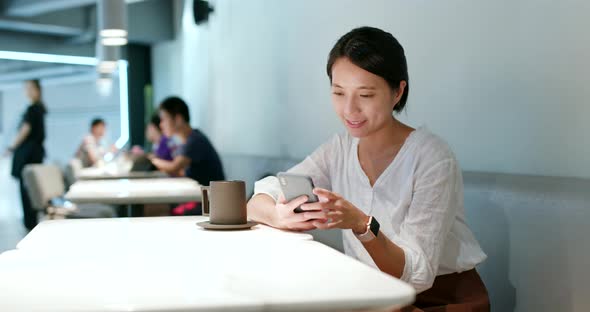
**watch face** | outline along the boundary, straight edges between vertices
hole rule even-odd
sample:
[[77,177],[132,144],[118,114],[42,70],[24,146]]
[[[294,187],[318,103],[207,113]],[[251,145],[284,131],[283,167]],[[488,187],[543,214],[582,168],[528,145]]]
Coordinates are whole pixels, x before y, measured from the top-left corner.
[[376,219],[377,218],[373,217],[371,219],[370,228],[371,232],[376,236],[378,235],[379,231],[380,225]]

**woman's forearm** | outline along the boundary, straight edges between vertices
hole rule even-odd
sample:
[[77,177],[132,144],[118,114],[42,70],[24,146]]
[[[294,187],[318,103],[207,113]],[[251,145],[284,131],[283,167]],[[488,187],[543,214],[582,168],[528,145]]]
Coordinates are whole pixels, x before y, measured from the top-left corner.
[[18,132],[12,145],[11,144],[11,149],[15,149],[22,144],[29,134],[30,134],[31,128],[29,124],[25,122],[26,123],[23,123]]
[[269,225],[274,226],[275,222],[275,211],[274,211],[276,203],[274,199],[270,196],[266,194],[257,194],[250,199],[247,205],[248,215],[249,219]]
[[405,264],[405,254],[402,248],[401,248],[395,244],[380,231],[376,239],[363,243],[364,246],[377,266],[380,270],[397,278],[401,278]]

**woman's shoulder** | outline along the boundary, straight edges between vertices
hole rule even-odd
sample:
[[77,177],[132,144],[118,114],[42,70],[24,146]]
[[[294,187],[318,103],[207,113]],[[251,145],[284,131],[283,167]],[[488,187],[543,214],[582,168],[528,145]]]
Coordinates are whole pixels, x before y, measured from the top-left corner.
[[423,126],[418,128],[410,135],[412,140],[412,150],[415,158],[421,162],[436,163],[446,160],[456,161],[456,157],[449,144],[444,139]]

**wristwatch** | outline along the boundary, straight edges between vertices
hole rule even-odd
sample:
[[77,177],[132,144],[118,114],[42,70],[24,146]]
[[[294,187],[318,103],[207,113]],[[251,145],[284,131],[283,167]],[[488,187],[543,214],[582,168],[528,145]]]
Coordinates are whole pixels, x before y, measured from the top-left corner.
[[367,227],[365,232],[361,234],[355,234],[356,237],[362,242],[368,242],[374,239],[378,236],[380,225],[377,220],[373,216],[369,216],[369,219],[367,223]]

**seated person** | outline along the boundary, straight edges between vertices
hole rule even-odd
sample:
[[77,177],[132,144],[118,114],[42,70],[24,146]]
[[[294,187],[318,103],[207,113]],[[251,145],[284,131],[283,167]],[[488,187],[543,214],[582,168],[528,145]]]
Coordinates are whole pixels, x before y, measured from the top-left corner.
[[76,158],[80,159],[83,167],[89,167],[97,165],[99,161],[103,159],[107,151],[107,149],[104,144],[103,140],[106,130],[106,124],[104,120],[100,118],[96,118],[91,121],[90,133],[84,137],[75,155]]
[[216,150],[205,135],[197,129],[192,129],[190,125],[190,120],[188,107],[184,101],[177,97],[169,97],[162,102],[159,109],[159,115],[161,120],[160,126],[164,135],[171,136],[177,136],[182,143],[177,148],[174,156],[172,160],[167,160],[156,157],[152,158],[152,163],[160,170],[170,175],[177,176],[185,176],[194,179],[202,185],[208,186],[211,181],[224,180],[225,178],[221,162]]
[[[347,131],[332,138],[289,172],[311,176],[316,187],[313,192],[320,198],[319,202],[306,204],[306,195],[286,202],[277,177],[268,177],[256,183],[254,196],[248,204],[248,216],[253,220],[286,230],[342,229],[345,254],[408,283],[417,290],[416,302],[403,311],[490,311],[489,300],[486,289],[475,268],[487,258],[466,222],[463,204],[463,186],[461,170],[454,154],[446,142],[424,127],[415,129],[399,121],[394,114],[403,111],[408,97],[408,70],[403,48],[391,34],[376,28],[362,27],[353,30],[339,39],[329,54],[327,72],[331,84],[332,104]],[[293,212],[300,206],[304,213]]]
[[[158,114],[159,113],[155,113],[146,127],[145,135],[147,140],[152,144],[151,151],[154,157],[165,160],[170,161],[173,159],[173,153],[176,148],[175,144],[171,138],[163,133],[160,127],[160,118]],[[140,155],[144,155],[144,150],[139,146],[134,146],[131,151],[133,155],[139,156]]]
[[173,152],[175,147],[172,140],[168,136],[163,134],[160,126],[161,120],[157,112],[152,117],[149,123],[146,128],[146,137],[148,141],[152,143],[152,152],[157,158],[169,161],[173,160]]

